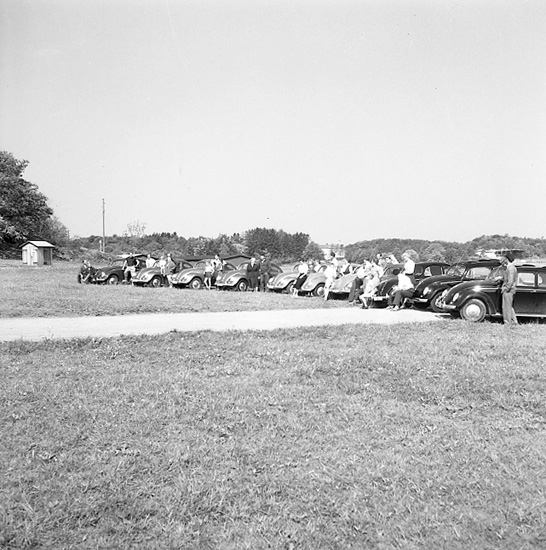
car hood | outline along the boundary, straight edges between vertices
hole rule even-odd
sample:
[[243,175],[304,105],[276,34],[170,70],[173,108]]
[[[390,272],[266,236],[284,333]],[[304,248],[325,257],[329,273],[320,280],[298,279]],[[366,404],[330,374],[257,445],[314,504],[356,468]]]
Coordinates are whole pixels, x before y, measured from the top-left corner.
[[204,272],[204,268],[187,268],[177,272],[175,278],[180,278],[186,275],[202,275]]
[[502,281],[498,281],[474,280],[470,280],[457,284],[451,288],[446,296],[446,301],[458,292],[464,291],[468,289],[472,289],[478,286],[482,289],[491,289],[496,290],[502,283]]
[[340,278],[335,280],[332,288],[335,290],[339,289],[343,289],[348,284],[353,282],[356,278],[356,274],[346,274],[348,275],[344,275]]
[[223,282],[227,280],[229,278],[235,275],[236,276],[245,276],[246,274],[246,269],[244,270],[231,270],[226,272],[222,272],[222,274],[218,277],[217,282]]
[[460,276],[450,275],[435,275],[437,276],[432,276],[421,280],[417,286],[417,290],[421,290],[430,285],[437,286],[442,284],[460,280],[461,278]]
[[288,280],[292,279],[297,278],[298,274],[298,272],[285,272],[277,274],[270,280],[277,282],[277,281]]
[[135,278],[140,278],[152,273],[160,273],[160,271],[161,271],[159,267],[151,267],[149,268],[144,268],[137,272],[135,276]]
[[106,274],[111,273],[114,271],[122,270],[122,267],[120,266],[105,266],[107,267],[103,267],[97,268],[97,272],[102,272]]

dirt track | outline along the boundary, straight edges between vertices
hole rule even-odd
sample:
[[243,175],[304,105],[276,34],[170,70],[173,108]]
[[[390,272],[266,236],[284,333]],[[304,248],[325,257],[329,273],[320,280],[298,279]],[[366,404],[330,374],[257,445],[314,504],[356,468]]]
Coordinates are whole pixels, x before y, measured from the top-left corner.
[[207,313],[147,314],[100,317],[52,318],[18,318],[0,319],[0,341],[14,341],[18,340],[39,341],[46,339],[61,339],[95,337],[115,337],[123,335],[160,334],[173,331],[186,332],[205,330],[217,331],[236,330],[269,330],[310,326],[354,324],[388,324],[426,322],[443,320],[441,316],[428,312],[409,310],[394,311],[382,309],[363,310],[359,308],[341,308],[337,309],[284,310]]

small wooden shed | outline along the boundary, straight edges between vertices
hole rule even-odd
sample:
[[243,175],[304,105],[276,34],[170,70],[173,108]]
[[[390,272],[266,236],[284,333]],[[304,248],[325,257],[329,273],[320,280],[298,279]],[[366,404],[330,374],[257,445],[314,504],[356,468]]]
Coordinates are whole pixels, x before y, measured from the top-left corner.
[[21,246],[22,250],[22,259],[24,265],[35,266],[52,265],[52,261],[54,245],[53,245],[46,241],[28,241]]

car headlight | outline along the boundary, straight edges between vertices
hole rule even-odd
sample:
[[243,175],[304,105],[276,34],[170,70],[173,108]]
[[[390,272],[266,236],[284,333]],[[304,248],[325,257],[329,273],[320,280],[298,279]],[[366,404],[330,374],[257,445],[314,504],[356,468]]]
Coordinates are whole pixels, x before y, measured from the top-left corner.
[[105,272],[104,271],[100,271],[97,275],[97,278],[105,278],[106,276]]
[[450,301],[453,303],[457,301],[460,296],[460,293],[458,292],[456,293],[452,296],[452,297]]
[[225,283],[229,285],[234,284],[235,280],[235,278],[233,277],[229,277],[226,281]]
[[423,292],[423,296],[425,296],[430,293],[431,289],[431,288],[427,286],[427,287],[424,288]]

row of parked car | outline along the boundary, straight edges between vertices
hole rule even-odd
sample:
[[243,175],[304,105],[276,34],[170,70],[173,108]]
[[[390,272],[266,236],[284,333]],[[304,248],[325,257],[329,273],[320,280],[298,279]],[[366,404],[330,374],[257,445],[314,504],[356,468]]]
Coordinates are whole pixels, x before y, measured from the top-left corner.
[[[435,312],[461,316],[468,321],[481,321],[487,317],[502,317],[500,286],[504,268],[498,259],[480,259],[450,264],[432,261],[415,263],[414,277],[417,283],[409,305],[419,309],[430,309]],[[523,264],[518,266],[518,281],[514,307],[517,315],[524,317],[546,317],[546,266],[540,265]],[[180,288],[201,289],[204,285],[206,259],[194,262],[181,260],[176,263],[176,269],[170,280],[172,286]],[[213,282],[217,289],[247,291],[249,284],[246,271],[248,260],[237,265],[229,262],[224,262],[223,269],[214,275]],[[137,256],[137,271],[131,282],[137,286],[159,287],[170,283],[159,267],[145,267],[145,256]],[[385,307],[397,281],[397,274],[403,268],[403,264],[391,264],[386,267],[374,297],[374,307]],[[274,262],[271,266],[271,276],[267,287],[269,291],[290,293],[298,276],[298,266],[287,272]],[[95,283],[116,284],[124,280],[123,259],[119,259],[107,267],[96,270]],[[299,293],[310,296],[323,296],[325,283],[324,266],[320,266],[318,270],[309,274]],[[329,295],[346,300],[356,276],[356,265],[339,275]]]

